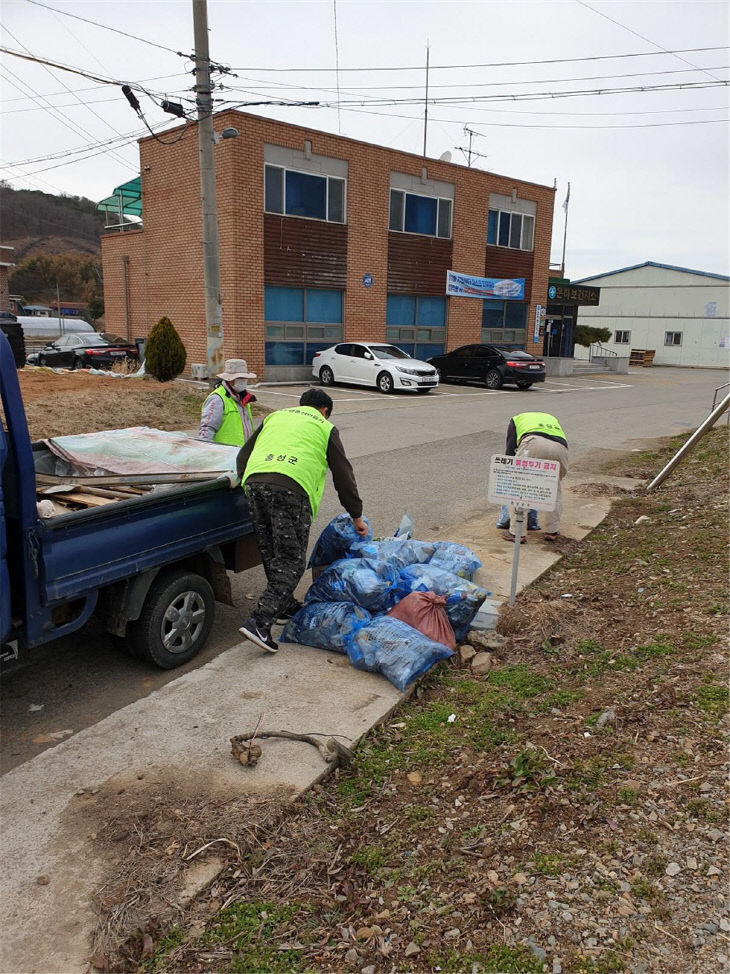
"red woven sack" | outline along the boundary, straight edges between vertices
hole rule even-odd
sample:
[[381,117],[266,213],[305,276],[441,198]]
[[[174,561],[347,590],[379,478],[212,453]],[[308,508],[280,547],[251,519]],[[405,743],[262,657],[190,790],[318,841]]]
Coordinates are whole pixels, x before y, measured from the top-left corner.
[[437,595],[432,592],[412,592],[399,602],[386,615],[404,622],[422,633],[434,641],[446,646],[455,651],[456,643],[453,629],[445,611],[446,597]]

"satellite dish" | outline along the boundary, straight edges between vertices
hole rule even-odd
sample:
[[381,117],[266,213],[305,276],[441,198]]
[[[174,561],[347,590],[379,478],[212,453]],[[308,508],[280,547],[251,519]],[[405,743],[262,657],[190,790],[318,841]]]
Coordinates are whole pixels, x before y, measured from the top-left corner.
[[439,158],[439,161],[450,162],[452,158],[452,153],[448,150],[444,151]]

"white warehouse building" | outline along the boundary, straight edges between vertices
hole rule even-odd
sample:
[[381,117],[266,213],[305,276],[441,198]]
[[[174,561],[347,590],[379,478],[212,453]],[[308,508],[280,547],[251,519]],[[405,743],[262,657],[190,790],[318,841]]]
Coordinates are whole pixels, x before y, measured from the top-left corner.
[[[633,349],[655,350],[654,365],[696,367],[728,367],[730,360],[729,277],[717,274],[649,261],[586,278],[571,283],[601,287],[600,306],[580,306],[577,324],[609,329],[612,337],[603,345],[624,358]],[[576,358],[588,355],[588,350],[576,345]]]

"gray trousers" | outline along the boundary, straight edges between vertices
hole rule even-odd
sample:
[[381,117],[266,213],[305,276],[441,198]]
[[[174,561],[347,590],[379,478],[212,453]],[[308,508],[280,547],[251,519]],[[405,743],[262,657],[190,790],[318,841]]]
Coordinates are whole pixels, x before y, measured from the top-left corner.
[[[568,449],[562,444],[539,435],[529,434],[522,438],[516,452],[516,456],[520,458],[528,457],[558,462],[560,469],[557,496],[557,505],[555,511],[545,511],[543,529],[545,533],[552,534],[560,531],[560,524],[562,512],[562,494],[561,483],[568,470]],[[510,509],[512,529],[514,532],[514,509]]]
[[311,506],[308,498],[284,487],[260,482],[254,482],[244,487],[267,580],[267,585],[250,617],[261,627],[268,631],[281,613],[288,608],[295,588],[304,573],[311,520]]

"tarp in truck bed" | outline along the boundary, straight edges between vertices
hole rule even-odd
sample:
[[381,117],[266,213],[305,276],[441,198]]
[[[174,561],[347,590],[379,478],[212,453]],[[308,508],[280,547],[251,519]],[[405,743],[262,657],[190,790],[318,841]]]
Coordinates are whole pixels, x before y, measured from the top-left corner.
[[50,438],[43,441],[54,456],[69,464],[81,475],[146,475],[152,483],[158,475],[169,482],[171,475],[180,475],[181,479],[192,474],[208,475],[212,478],[226,476],[232,485],[237,483],[236,462],[239,447],[200,441],[182,433],[158,430],[146,427],[132,428]]

